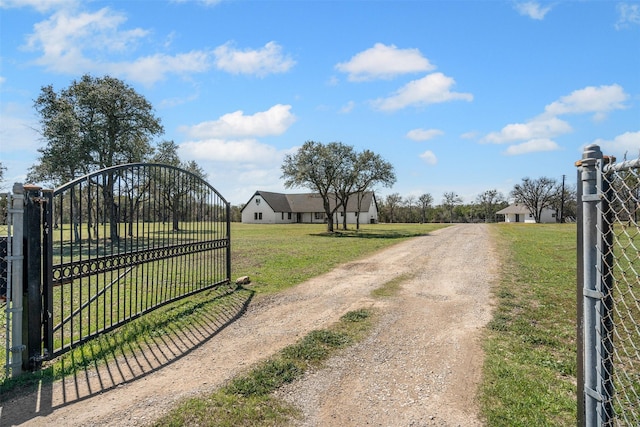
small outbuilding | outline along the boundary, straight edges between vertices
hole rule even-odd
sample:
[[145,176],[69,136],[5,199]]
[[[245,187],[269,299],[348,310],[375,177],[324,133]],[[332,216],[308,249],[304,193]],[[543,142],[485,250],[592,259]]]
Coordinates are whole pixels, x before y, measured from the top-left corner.
[[[241,211],[242,223],[278,224],[295,223],[327,223],[327,218],[324,210],[322,197],[316,193],[288,194],[260,191],[256,191]],[[361,194],[359,206],[358,205],[358,195],[355,194],[349,198],[346,215],[348,224],[355,224],[359,217],[359,224],[378,223],[378,211],[376,199],[373,192],[366,192]],[[334,217],[335,222],[343,223],[343,209],[339,208]],[[335,196],[330,196],[331,208],[335,207],[336,201]]]
[[[534,215],[529,209],[529,208],[522,204],[515,203],[495,213],[497,214],[504,215],[506,223],[536,223]],[[540,223],[552,223],[556,222],[556,211],[549,208],[543,208],[540,220]]]

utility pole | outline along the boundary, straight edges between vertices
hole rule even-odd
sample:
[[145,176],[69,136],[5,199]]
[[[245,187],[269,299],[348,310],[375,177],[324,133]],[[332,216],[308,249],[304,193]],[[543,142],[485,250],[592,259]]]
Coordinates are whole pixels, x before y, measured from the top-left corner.
[[562,187],[560,213],[560,223],[564,223],[564,213],[565,193],[565,176],[563,173],[562,178]]

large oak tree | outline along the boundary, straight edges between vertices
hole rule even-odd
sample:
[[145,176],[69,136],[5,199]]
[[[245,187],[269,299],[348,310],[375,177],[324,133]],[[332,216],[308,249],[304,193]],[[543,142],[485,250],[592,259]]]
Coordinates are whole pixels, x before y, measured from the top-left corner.
[[[163,128],[150,103],[130,86],[118,79],[107,76],[99,77],[85,75],[57,93],[51,85],[43,87],[33,105],[40,117],[42,135],[47,143],[45,147],[41,148],[39,161],[31,168],[28,179],[35,181],[47,182],[55,186],[95,171],[121,164],[142,161],[152,153],[151,139],[163,133]],[[106,175],[104,182],[100,184],[104,201],[111,224],[111,240],[118,240],[116,223],[118,208],[115,203],[113,187],[117,177],[112,173]]]

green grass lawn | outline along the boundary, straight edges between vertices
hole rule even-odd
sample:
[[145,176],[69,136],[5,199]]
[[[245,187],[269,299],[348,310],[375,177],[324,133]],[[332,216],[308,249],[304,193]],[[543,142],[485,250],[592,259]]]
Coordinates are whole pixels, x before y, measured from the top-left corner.
[[232,277],[249,275],[257,293],[271,293],[276,292],[328,271],[342,263],[350,261],[384,248],[408,238],[422,235],[447,225],[443,224],[369,224],[361,226],[359,231],[352,229],[346,231],[340,230],[332,234],[326,233],[326,224],[302,224],[262,225],[233,223],[231,232],[232,238]]
[[486,356],[480,397],[483,407],[483,413],[489,426],[574,426],[576,422],[576,225],[499,224],[492,228],[502,262],[501,277],[494,293],[497,304],[493,319],[488,325],[485,343]]

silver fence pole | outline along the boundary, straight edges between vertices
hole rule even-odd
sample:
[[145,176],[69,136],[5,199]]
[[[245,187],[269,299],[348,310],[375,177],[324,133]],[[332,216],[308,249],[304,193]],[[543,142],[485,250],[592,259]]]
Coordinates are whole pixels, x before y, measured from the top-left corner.
[[10,368],[12,377],[16,377],[22,373],[22,354],[26,348],[23,344],[22,335],[23,322],[22,318],[23,314],[23,261],[24,257],[23,246],[24,224],[24,187],[20,183],[15,183],[13,187],[13,204],[11,208],[13,226],[12,251],[11,264],[12,262],[11,295],[11,356]]
[[598,276],[597,266],[598,262],[598,233],[597,229],[598,219],[598,206],[601,196],[597,189],[598,172],[603,156],[599,146],[593,144],[585,147],[580,164],[581,168],[582,194],[582,220],[583,242],[582,250],[583,264],[583,324],[584,398],[585,414],[584,418],[586,427],[598,426],[598,414],[602,401],[602,397],[599,392],[597,369],[598,365],[597,318],[597,306],[602,297],[601,293],[597,290]]
[[577,238],[576,245],[577,250],[576,299],[576,344],[577,350],[576,365],[576,371],[577,388],[576,392],[577,404],[577,427],[585,427],[584,370],[584,309],[583,305],[584,269],[583,249],[584,245],[582,193],[582,162],[576,162],[577,169],[576,184],[576,202],[577,200],[576,211]]

